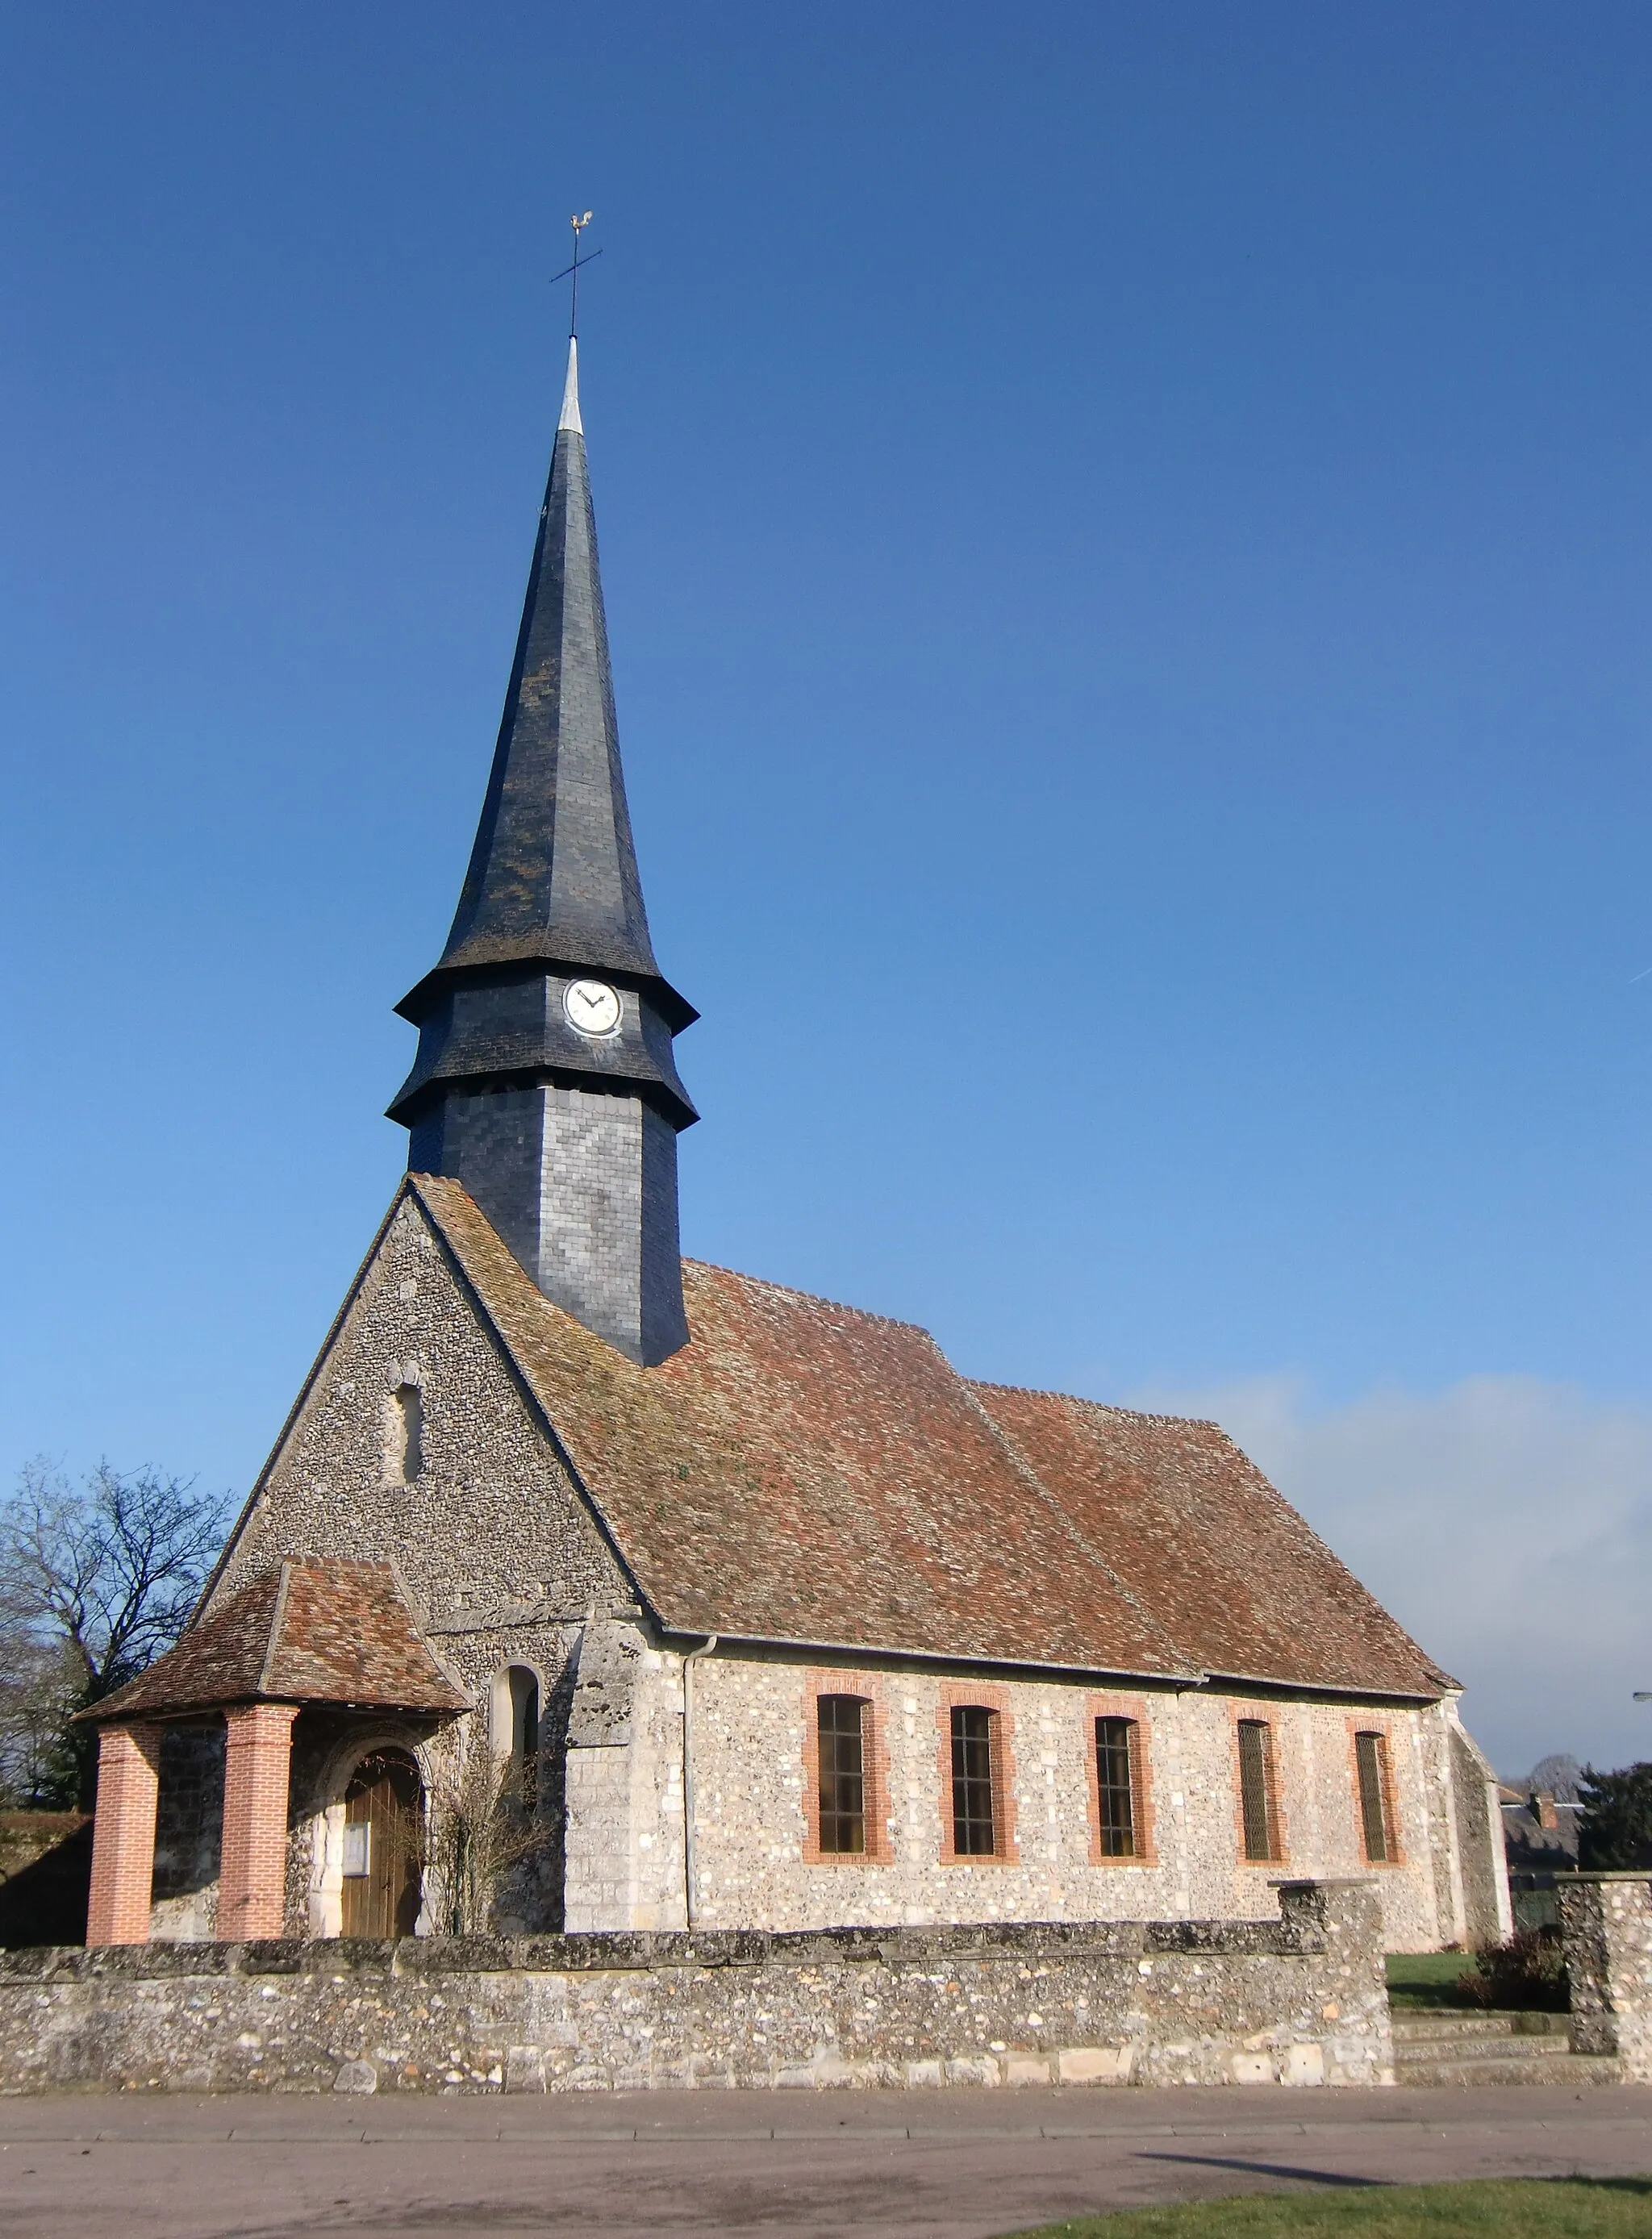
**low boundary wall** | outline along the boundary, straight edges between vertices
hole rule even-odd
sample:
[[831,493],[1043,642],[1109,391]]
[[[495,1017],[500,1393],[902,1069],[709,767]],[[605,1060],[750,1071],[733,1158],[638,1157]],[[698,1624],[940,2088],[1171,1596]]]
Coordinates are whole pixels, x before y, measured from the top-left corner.
[[465,1938],[44,1949],[0,1953],[0,2091],[109,2088],[183,2091],[565,2090],[670,2087],[1224,2083],[1375,2084],[1394,2077],[1377,1895],[1364,1883],[1282,1884],[1277,1922],[1022,1925],[783,1934],[595,1934],[515,1939]]

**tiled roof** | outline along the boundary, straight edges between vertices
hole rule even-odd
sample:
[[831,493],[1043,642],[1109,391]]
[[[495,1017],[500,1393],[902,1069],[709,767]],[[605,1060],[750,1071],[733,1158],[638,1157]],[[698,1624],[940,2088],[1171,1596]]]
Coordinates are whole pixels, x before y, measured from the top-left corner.
[[389,1565],[343,1562],[309,1563],[286,1561],[222,1602],[134,1681],[78,1714],[88,1722],[267,1700],[291,1703],[344,1703],[377,1708],[455,1711],[469,1708],[468,1700],[437,1667]]
[[1216,1674],[1356,1690],[1435,1694],[1451,1684],[1216,1423],[1139,1413],[1056,1393],[977,1385],[980,1399],[1089,1543],[1105,1547],[1122,1578],[1204,1671]]
[[1218,1429],[968,1383],[923,1331],[689,1260],[683,1267],[691,1343],[659,1367],[639,1369],[543,1298],[456,1180],[422,1175],[409,1178],[540,1406],[647,1601],[669,1629],[739,1638],[1195,1679],[1207,1672],[1377,1693],[1435,1696],[1449,1683]]

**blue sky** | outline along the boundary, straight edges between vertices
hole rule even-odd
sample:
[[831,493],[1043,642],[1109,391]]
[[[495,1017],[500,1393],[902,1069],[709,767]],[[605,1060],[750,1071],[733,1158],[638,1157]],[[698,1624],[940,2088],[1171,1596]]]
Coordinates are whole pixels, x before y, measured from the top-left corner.
[[679,1053],[704,1121],[683,1145],[686,1249],[928,1325],[969,1373],[1217,1409],[1469,1689],[1468,1716],[1507,1769],[1562,1745],[1613,1762],[1649,1752],[1640,1616],[1652,1529],[1652,908],[1647,887],[1652,19],[1642,7],[1495,4],[937,6],[83,6],[70,1],[0,24],[0,423],[7,1094],[1,1100],[0,1473],[37,1452],[250,1481],[396,1181],[405,1138],[381,1117],[412,1042],[390,1006],[435,958],[458,888],[498,715],[560,384],[567,213],[595,208],[582,370],[630,793],[659,957],[705,1014]]

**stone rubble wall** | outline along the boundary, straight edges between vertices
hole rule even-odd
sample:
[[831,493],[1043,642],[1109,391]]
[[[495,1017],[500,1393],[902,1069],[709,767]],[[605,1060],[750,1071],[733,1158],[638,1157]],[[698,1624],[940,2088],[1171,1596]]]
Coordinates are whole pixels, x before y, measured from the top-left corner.
[[1617,2056],[1625,2082],[1652,2083],[1652,1876],[1605,1873],[1561,1877],[1557,1882],[1570,1998],[1572,2047],[1579,2053]]
[[0,2090],[549,2091],[651,2088],[1280,2083],[1369,2085],[1394,2080],[1377,1896],[1367,1884],[1287,1884],[1272,1922],[1035,1924],[772,1935],[723,1933],[558,1937],[38,1950],[0,1955]]
[[[1464,1941],[1463,1886],[1494,1924],[1502,1856],[1486,1829],[1458,1839],[1455,1779],[1462,1731],[1449,1704],[1416,1708],[1014,1677],[990,1690],[1008,1712],[1015,1858],[950,1861],[941,1853],[946,1801],[943,1704],[965,1681],[917,1669],[838,1662],[830,1669],[725,1646],[696,1667],[696,1926],[789,1931],[851,1923],[923,1925],[976,1921],[1270,1918],[1282,1878],[1362,1877],[1379,1890],[1389,1950],[1417,1950]],[[806,1850],[805,1744],[816,1685],[873,1699],[879,1747],[887,1754],[887,1842],[881,1855],[809,1861]],[[1094,1716],[1112,1710],[1141,1721],[1148,1857],[1103,1860],[1095,1848]],[[1248,1716],[1272,1724],[1282,1857],[1267,1864],[1246,1861],[1240,1837],[1236,1724]],[[1388,1737],[1399,1854],[1392,1864],[1370,1865],[1364,1857],[1352,1737],[1356,1727],[1375,1727]],[[681,1714],[680,1659],[669,1655],[638,1668],[638,1691],[656,1691],[666,1711]],[[1456,1862],[1457,1889],[1436,1870],[1442,1858]],[[1483,1821],[1483,1776],[1475,1767],[1471,1782]]]
[[[397,1565],[422,1622],[466,1686],[476,1678],[465,1651],[474,1633],[579,1618],[587,1610],[629,1601],[629,1589],[603,1538],[469,1300],[441,1243],[416,1204],[403,1202],[363,1271],[232,1542],[207,1605],[211,1607],[283,1558],[387,1561]],[[390,1395],[410,1383],[422,1397],[421,1470],[406,1484],[391,1466],[384,1425]]]

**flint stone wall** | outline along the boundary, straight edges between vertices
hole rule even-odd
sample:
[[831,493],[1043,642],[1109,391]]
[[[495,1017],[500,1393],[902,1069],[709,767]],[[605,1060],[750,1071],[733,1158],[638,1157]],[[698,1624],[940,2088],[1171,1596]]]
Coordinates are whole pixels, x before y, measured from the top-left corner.
[[1557,1881],[1570,1998],[1572,2048],[1581,2053],[1617,2056],[1625,2082],[1652,2083],[1652,1876],[1606,1873],[1560,1877]]
[[10,2095],[50,2090],[552,2091],[672,2087],[1224,2083],[1371,2084],[1393,2081],[1377,1896],[1364,1884],[1285,1884],[1275,1922],[995,1925],[961,1929],[583,1936],[37,1950],[0,1955],[0,2090]]

